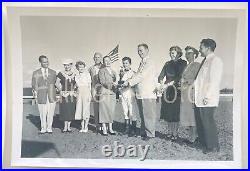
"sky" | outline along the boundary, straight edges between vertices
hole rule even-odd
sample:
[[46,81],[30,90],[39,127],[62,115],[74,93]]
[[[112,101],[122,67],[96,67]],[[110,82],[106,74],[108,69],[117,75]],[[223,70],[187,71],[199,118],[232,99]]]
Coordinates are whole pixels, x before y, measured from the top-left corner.
[[[203,38],[213,38],[217,43],[217,47],[215,51],[216,55],[220,57],[224,64],[221,88],[233,88],[233,69],[235,57],[235,48],[236,38],[237,20],[230,18],[159,18],[153,17],[149,18],[103,17],[47,16],[21,16],[21,23],[22,48],[23,70],[23,87],[31,87],[31,82],[32,72],[40,67],[38,59],[39,55],[45,55],[49,58],[50,68],[59,71],[63,70],[62,60],[70,58],[74,61],[82,60],[89,66],[94,65],[93,56],[95,52],[100,52],[105,56],[119,43],[119,52],[120,58],[127,56],[132,57],[132,69],[137,70],[140,60],[137,51],[137,45],[141,43],[146,43],[149,47],[150,57],[154,59],[157,69],[156,73],[159,74],[164,64],[170,59],[169,54],[169,48],[174,45],[180,46],[183,50],[188,45],[199,48],[200,42]],[[111,66],[118,72],[121,65],[121,59]],[[182,58],[185,59],[184,55]]]

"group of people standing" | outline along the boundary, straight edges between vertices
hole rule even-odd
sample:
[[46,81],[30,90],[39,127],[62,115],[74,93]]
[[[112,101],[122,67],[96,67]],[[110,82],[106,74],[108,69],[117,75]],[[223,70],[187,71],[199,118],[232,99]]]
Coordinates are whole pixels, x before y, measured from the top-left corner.
[[[166,62],[159,76],[156,75],[156,67],[154,63],[154,58],[149,55],[149,48],[147,44],[138,44],[138,54],[141,60],[137,71],[132,71],[131,67],[132,59],[129,57],[122,58],[122,67],[119,74],[119,80],[116,73],[111,66],[111,60],[109,56],[102,57],[102,53],[95,53],[94,56],[95,65],[87,69],[86,64],[82,61],[76,62],[77,73],[72,72],[73,64],[73,60],[67,60],[63,63],[65,70],[57,74],[52,69],[48,68],[48,58],[40,55],[39,60],[41,68],[33,72],[32,81],[33,94],[37,100],[41,123],[41,129],[40,133],[52,133],[52,125],[54,112],[56,101],[56,91],[60,91],[60,101],[59,105],[60,113],[60,118],[64,123],[64,127],[61,132],[71,132],[71,121],[76,120],[81,120],[81,128],[80,132],[87,132],[90,115],[90,103],[93,102],[94,110],[94,116],[98,130],[104,136],[117,134],[112,128],[115,114],[115,108],[118,98],[121,102],[124,116],[124,133],[130,136],[139,136],[144,140],[148,140],[155,137],[156,126],[157,122],[156,101],[161,95],[161,114],[160,118],[168,122],[168,130],[167,137],[173,140],[178,140],[178,132],[179,124],[189,128],[189,142],[193,143],[197,141],[203,145],[205,153],[219,149],[217,130],[215,121],[213,117],[215,109],[218,105],[219,101],[219,89],[223,66],[221,60],[214,53],[216,46],[216,42],[211,39],[202,39],[199,51],[189,45],[185,49],[185,54],[186,60],[181,59],[183,53],[180,47],[176,46],[171,47],[169,51],[171,60]],[[137,132],[137,120],[134,108],[136,103],[140,118],[140,133]]]

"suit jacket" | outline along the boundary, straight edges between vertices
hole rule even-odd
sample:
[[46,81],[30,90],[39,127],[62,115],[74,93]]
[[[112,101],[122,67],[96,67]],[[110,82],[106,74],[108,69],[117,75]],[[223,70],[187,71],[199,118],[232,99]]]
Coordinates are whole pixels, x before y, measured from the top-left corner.
[[100,92],[100,86],[97,85],[101,83],[99,83],[99,78],[98,74],[100,69],[101,68],[103,67],[101,63],[100,65],[94,65],[89,68],[89,72],[91,77],[91,92],[93,97],[96,93],[99,94]]
[[100,85],[101,83],[101,87],[100,91],[101,95],[106,94],[106,95],[109,94],[109,95],[111,94],[115,94],[115,88],[112,84],[116,82],[116,73],[112,70],[111,69],[111,73],[108,71],[106,67],[104,67],[100,69],[98,74]]
[[37,93],[37,103],[40,104],[46,104],[47,100],[47,96],[48,96],[49,102],[52,103],[56,101],[56,91],[55,87],[56,77],[56,71],[53,70],[48,68],[48,76],[47,81],[43,76],[42,71],[43,70],[39,69],[33,72],[32,79],[32,89],[36,91]]
[[[218,106],[219,102],[220,83],[221,81],[222,74],[223,68],[223,64],[220,58],[218,57],[213,53],[207,56],[205,61],[203,65],[202,65],[195,81],[195,103],[197,107],[214,107]],[[208,104],[206,105],[203,104],[203,99],[205,98],[209,99],[208,100]]]
[[132,78],[128,80],[129,85],[132,86],[136,86],[136,97],[139,99],[155,99],[157,98],[155,93],[154,92],[157,85],[157,77],[155,71],[156,69],[153,60],[148,57],[147,57],[143,60],[142,60],[138,69],[138,70]]

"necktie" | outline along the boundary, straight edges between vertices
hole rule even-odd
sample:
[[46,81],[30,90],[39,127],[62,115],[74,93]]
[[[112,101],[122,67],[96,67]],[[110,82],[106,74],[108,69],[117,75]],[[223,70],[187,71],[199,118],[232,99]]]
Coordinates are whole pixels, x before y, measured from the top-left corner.
[[200,70],[204,63],[206,59],[206,56],[201,63],[201,64],[196,74],[195,79],[196,79],[198,75]]
[[138,70],[138,74],[140,71],[141,73],[143,69],[145,64],[146,64],[146,61],[143,59],[140,64]]
[[45,72],[45,77],[47,81],[48,75],[48,69],[46,67]]
[[[195,100],[196,102],[195,95],[195,87],[192,88],[193,100],[192,98],[193,102],[193,108],[195,108]],[[194,80],[196,80],[197,77],[201,68],[203,65],[206,59],[206,56],[201,63],[201,64],[197,72]]]

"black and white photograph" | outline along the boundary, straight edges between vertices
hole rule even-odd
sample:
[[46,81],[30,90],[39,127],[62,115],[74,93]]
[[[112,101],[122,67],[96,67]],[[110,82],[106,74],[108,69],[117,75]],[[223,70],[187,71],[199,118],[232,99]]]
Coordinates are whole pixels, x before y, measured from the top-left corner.
[[[186,7],[182,9],[167,3],[158,4],[161,8],[145,3],[144,9],[140,4],[120,3],[111,8],[105,6],[93,7],[85,3],[82,7],[46,7],[8,7],[8,41],[11,59],[6,59],[6,70],[11,78],[6,85],[7,95],[14,89],[11,96],[15,100],[7,98],[7,103],[12,103],[11,118],[12,142],[9,146],[12,150],[12,164],[18,166],[64,167],[157,168],[179,168],[179,164],[185,162],[184,168],[243,168],[244,153],[243,125],[242,119],[247,117],[243,110],[244,105],[242,95],[247,86],[243,79],[247,77],[246,24],[246,3],[238,3],[238,9],[231,9],[232,4],[225,9],[213,8],[217,4],[209,4],[213,7],[204,9],[204,4],[200,3],[201,8],[194,9]],[[100,161],[101,166],[95,165]]]

